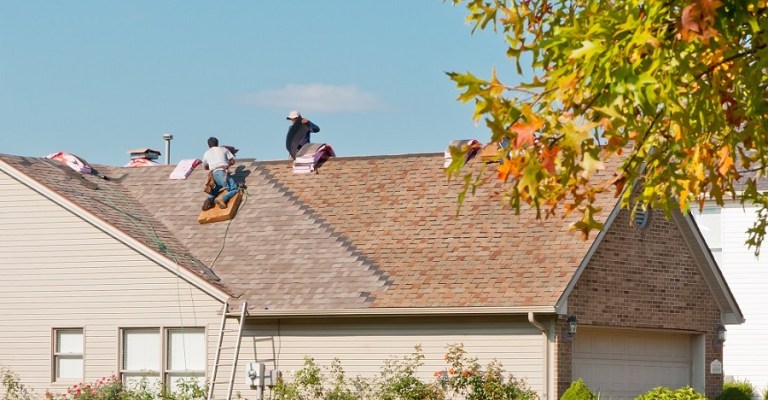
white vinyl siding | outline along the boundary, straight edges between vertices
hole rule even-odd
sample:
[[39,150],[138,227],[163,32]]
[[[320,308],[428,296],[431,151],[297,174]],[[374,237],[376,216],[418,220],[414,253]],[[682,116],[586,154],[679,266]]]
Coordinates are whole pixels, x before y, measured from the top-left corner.
[[40,394],[49,389],[56,392],[66,391],[71,382],[53,382],[53,329],[65,327],[83,327],[84,363],[79,381],[92,382],[102,377],[120,373],[121,328],[170,327],[204,327],[209,331],[217,332],[220,320],[221,302],[191,284],[174,271],[167,270],[145,256],[46,198],[0,172],[0,265],[4,286],[0,294],[0,310],[6,323],[0,331],[0,364],[18,374],[22,382]]
[[[766,306],[765,295],[768,285],[768,248],[764,245],[759,258],[755,257],[754,249],[749,249],[745,243],[748,237],[747,232],[757,218],[757,207],[743,207],[737,204],[727,204],[725,208],[709,207],[704,211],[718,215],[722,241],[722,258],[718,262],[728,284],[746,319],[744,325],[727,325],[727,337],[724,346],[723,372],[727,379],[746,380],[750,382],[758,389],[755,393],[762,393],[768,386],[768,347],[764,343],[764,336],[768,329],[768,307]],[[710,244],[710,238],[705,235],[708,245],[717,246],[716,242]]]
[[54,381],[67,383],[72,382],[79,383],[83,376],[83,350],[84,346],[82,329],[56,329],[54,332]]

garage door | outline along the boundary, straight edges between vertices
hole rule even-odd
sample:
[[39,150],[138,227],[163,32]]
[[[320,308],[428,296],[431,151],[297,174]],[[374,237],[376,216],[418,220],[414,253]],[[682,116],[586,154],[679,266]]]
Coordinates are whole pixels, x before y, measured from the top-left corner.
[[692,361],[691,350],[692,346],[691,335],[679,333],[663,333],[651,331],[598,330],[585,328],[578,331],[574,340],[573,367],[573,380],[580,378],[596,393],[600,393],[600,398],[632,398],[655,387],[662,386],[674,388],[692,384]]

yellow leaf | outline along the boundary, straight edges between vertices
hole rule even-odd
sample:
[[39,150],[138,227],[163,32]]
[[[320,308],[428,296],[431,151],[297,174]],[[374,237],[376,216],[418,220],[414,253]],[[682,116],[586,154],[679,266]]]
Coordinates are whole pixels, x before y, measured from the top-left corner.
[[582,171],[579,175],[588,180],[597,170],[601,170],[605,168],[604,163],[598,159],[594,158],[588,153],[584,153],[583,158],[580,164]]

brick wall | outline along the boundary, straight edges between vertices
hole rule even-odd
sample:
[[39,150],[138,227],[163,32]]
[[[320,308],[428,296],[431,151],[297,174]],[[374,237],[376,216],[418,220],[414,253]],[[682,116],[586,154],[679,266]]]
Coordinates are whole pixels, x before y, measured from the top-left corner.
[[[713,338],[715,328],[720,321],[720,312],[694,260],[674,222],[666,220],[662,214],[656,213],[644,230],[639,230],[629,225],[629,213],[622,210],[607,232],[602,242],[578,281],[568,300],[568,314],[578,316],[579,325],[681,330],[705,334],[706,395],[711,399],[721,392],[723,375],[710,375],[708,366],[715,359],[722,360],[722,346],[714,345]],[[557,376],[558,398],[571,383],[571,343],[564,341],[561,333],[567,328],[565,320],[557,322]]]

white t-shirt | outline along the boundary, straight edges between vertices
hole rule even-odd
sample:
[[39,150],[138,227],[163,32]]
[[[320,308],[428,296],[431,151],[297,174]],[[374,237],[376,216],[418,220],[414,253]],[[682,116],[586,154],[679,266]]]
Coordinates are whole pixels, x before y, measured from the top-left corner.
[[220,147],[212,147],[208,149],[205,153],[203,157],[203,163],[208,166],[209,170],[223,169],[227,169],[229,166],[229,160],[234,159],[234,157],[230,151],[227,148],[219,146]]

